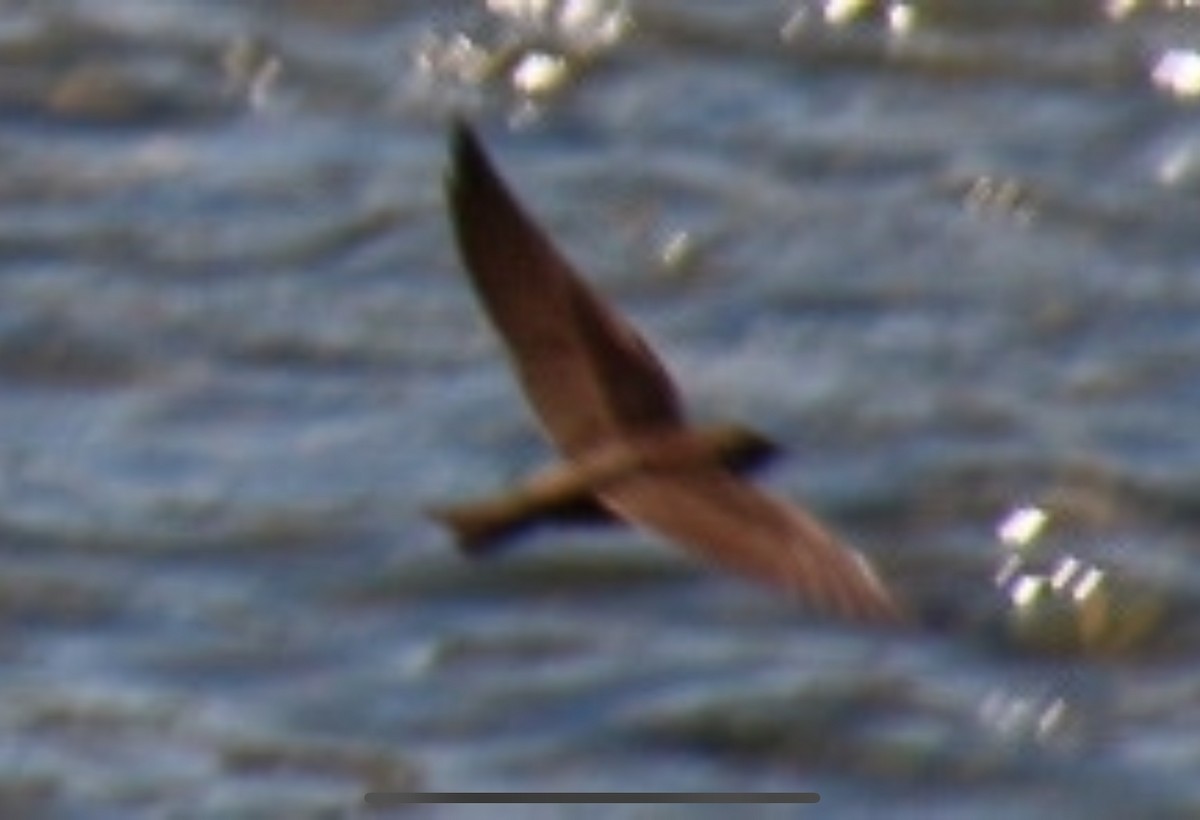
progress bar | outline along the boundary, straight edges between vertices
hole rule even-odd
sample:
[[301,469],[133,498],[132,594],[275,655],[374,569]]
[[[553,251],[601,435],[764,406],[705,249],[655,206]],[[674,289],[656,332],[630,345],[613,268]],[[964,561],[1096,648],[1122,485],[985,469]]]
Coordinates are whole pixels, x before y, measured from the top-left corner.
[[812,792],[543,792],[370,792],[363,799],[368,806],[375,807],[415,804],[811,804],[820,802],[820,794]]

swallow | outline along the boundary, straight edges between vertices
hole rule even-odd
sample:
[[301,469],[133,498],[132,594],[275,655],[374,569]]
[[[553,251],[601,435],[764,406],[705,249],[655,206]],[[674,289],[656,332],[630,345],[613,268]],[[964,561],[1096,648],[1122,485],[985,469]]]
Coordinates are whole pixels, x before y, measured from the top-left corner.
[[883,623],[907,620],[903,608],[863,555],[841,542],[802,507],[761,490],[743,474],[778,452],[766,438],[740,425],[694,426],[688,422],[680,395],[666,369],[639,332],[608,305],[577,270],[510,190],[469,125],[456,121],[452,129],[446,190],[449,215],[461,260],[475,294],[502,341],[524,394],[563,460],[494,498],[430,509],[430,514],[451,529],[466,553],[481,556],[502,540],[539,521],[607,515],[677,543],[708,563],[797,597],[817,612],[847,619]]

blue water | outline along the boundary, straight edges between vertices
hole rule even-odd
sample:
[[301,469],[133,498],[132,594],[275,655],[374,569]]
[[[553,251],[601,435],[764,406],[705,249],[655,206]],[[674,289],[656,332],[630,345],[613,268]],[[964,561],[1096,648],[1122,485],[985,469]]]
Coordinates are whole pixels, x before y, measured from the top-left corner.
[[[1193,816],[1200,808],[1194,613],[1200,586],[1194,539],[1200,443],[1192,428],[1200,350],[1200,234],[1194,227],[1200,180],[1200,15],[1171,3],[469,2],[74,2],[9,5],[0,31],[0,810],[9,817],[362,817],[368,790],[820,791],[819,807],[755,806],[752,816]],[[969,623],[899,635],[828,623],[628,530],[547,530],[494,563],[466,563],[421,512],[426,504],[491,491],[550,457],[462,278],[442,209],[445,121],[456,110],[476,122],[501,167],[599,288],[637,321],[676,374],[697,417],[745,419],[780,440],[792,454],[765,479],[776,490],[802,499],[874,557],[909,599],[963,613],[989,594],[997,523],[1014,504],[1043,503],[1059,508],[1077,546],[1119,571],[1149,579],[1175,608],[1154,650],[1113,659],[1043,657],[1006,648]],[[441,807],[396,816],[727,816],[729,807]]]

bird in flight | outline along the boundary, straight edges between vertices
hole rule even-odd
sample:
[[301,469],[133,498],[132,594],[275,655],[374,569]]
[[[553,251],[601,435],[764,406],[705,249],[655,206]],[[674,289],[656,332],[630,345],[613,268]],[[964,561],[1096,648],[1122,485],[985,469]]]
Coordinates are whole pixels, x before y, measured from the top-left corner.
[[453,128],[447,190],[449,212],[460,255],[474,291],[503,342],[524,393],[563,460],[493,498],[430,509],[430,514],[450,528],[466,553],[479,556],[532,523],[588,515],[606,514],[675,542],[707,562],[796,596],[816,611],[847,619],[887,623],[904,621],[907,615],[864,557],[832,535],[805,509],[761,490],[742,474],[775,452],[768,440],[739,425],[692,426],[686,419],[681,398],[662,363],[634,327],[613,310],[583,278],[511,192],[470,127],[459,121]]

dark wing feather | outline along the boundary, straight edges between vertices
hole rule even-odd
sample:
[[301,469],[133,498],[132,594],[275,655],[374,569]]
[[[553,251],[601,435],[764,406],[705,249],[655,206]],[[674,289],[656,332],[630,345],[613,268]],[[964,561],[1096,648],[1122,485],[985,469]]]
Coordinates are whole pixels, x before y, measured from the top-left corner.
[[603,490],[599,496],[604,505],[629,522],[680,543],[710,563],[799,596],[819,611],[854,619],[889,622],[902,620],[901,610],[865,560],[857,552],[839,542],[801,508],[766,493],[718,465],[695,465],[682,469],[642,471]]
[[665,426],[676,426],[683,420],[680,401],[665,369],[634,328],[613,312],[598,298],[516,200],[492,166],[480,144],[468,127],[459,123],[453,137],[453,169],[448,182],[449,201],[459,249],[477,295],[506,344],[528,398],[555,443],[569,455],[581,454],[596,445],[633,432]]

